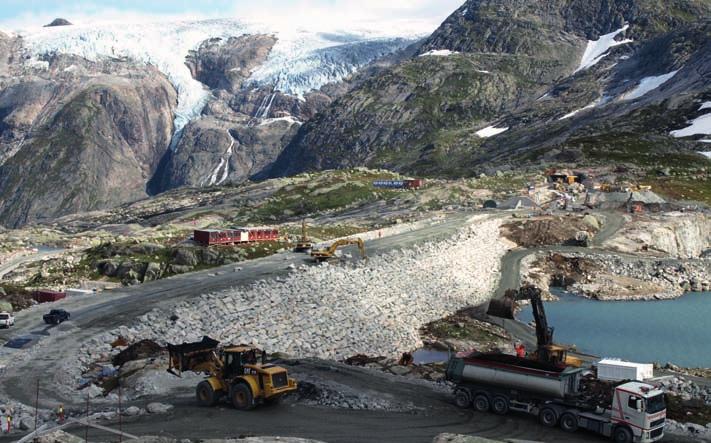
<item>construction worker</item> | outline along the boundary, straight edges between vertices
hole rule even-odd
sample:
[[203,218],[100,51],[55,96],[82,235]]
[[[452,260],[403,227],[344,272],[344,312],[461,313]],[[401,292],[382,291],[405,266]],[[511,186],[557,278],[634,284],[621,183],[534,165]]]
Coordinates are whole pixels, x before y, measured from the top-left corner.
[[522,343],[518,342],[519,343],[516,343],[514,348],[516,353],[517,358],[525,358],[526,354],[525,347]]
[[60,404],[58,408],[58,422],[59,424],[63,424],[65,420],[65,416],[64,409],[62,404]]

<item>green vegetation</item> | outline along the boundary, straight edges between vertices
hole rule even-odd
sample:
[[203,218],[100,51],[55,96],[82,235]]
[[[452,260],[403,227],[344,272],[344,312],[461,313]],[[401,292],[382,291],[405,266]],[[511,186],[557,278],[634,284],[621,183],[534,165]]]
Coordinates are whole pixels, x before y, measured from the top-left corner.
[[31,292],[26,290],[21,286],[10,283],[0,284],[0,310],[4,310],[6,308],[1,305],[8,302],[12,306],[12,310],[16,311],[30,307],[32,304],[32,296]]
[[711,206],[711,180],[708,175],[705,177],[657,177],[653,176],[643,179],[642,184],[650,185],[655,192],[671,200],[692,201],[696,201]]
[[396,178],[395,174],[387,173],[377,174],[355,170],[319,174],[317,177],[292,185],[281,188],[257,207],[243,210],[241,215],[260,223],[286,220],[331,210],[344,209],[353,205],[386,199],[397,195],[397,191],[373,188],[372,180]]

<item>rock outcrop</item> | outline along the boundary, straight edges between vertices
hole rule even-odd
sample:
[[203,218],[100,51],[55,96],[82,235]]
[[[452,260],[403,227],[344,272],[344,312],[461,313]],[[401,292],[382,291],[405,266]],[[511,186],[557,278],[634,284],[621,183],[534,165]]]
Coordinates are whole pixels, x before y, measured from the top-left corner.
[[80,76],[64,81],[49,79],[23,78],[0,92],[0,126],[3,130],[0,142],[0,223],[10,226],[17,226],[39,218],[49,218],[75,212],[104,208],[146,197],[146,182],[154,173],[171,140],[176,93],[167,79],[152,68],[135,68],[131,76],[107,75]]
[[73,24],[67,20],[63,18],[56,18],[50,23],[44,26],[47,27],[69,26]]
[[234,93],[239,91],[244,81],[249,78],[253,69],[264,62],[277,40],[274,36],[257,34],[230,38],[226,40],[218,38],[204,41],[197,50],[191,51],[187,58],[186,63],[190,69],[193,77],[213,89],[222,89]]

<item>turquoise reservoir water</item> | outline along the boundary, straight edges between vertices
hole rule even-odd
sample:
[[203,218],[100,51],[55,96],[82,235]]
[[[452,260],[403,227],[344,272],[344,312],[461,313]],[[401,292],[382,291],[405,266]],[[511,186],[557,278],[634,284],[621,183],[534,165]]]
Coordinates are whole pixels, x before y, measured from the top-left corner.
[[[561,301],[544,303],[549,325],[555,327],[554,338],[556,342],[576,345],[579,351],[601,356],[619,358],[640,362],[669,362],[688,367],[711,367],[711,292],[687,294],[679,299],[660,301],[610,302],[595,301],[568,294],[560,294]],[[527,323],[532,320],[531,306],[526,306],[517,318]]]

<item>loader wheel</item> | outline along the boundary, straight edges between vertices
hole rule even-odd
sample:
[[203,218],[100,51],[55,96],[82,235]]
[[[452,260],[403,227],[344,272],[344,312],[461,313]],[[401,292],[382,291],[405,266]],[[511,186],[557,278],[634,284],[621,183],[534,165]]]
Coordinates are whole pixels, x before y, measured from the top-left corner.
[[214,406],[217,402],[218,396],[208,381],[202,381],[197,385],[196,392],[196,397],[199,404],[203,406]]
[[252,393],[250,388],[246,385],[241,383],[233,386],[231,393],[231,399],[233,404],[236,409],[241,410],[248,410],[253,409],[255,405]]

